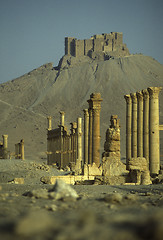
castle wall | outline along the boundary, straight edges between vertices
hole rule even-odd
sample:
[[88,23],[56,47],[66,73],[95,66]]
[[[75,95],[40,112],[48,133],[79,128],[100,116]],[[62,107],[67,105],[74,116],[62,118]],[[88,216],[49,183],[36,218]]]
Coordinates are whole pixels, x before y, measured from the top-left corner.
[[84,40],[75,40],[75,57],[84,56]]
[[[89,39],[81,40],[77,40],[76,38],[66,37],[65,40],[65,55],[69,54],[70,55],[75,57],[86,56],[91,56],[91,54],[98,52],[98,53],[103,51],[106,52],[113,52],[113,50],[118,57],[118,51],[120,51],[120,55],[124,56],[125,54],[125,52],[128,56],[129,52],[125,44],[123,44],[123,33],[119,32],[112,32],[108,34],[106,33],[104,33],[100,35],[95,35]],[[126,51],[122,53],[122,50],[124,51]]]
[[70,55],[75,56],[75,38],[70,37],[66,37],[65,40],[65,55],[69,54]]
[[88,55],[90,50],[93,50],[93,39],[87,39],[85,40],[84,41],[84,55],[88,56],[86,55]]
[[102,38],[97,38],[95,39],[94,40],[94,49],[93,47],[94,52],[103,51],[104,49],[104,39]]

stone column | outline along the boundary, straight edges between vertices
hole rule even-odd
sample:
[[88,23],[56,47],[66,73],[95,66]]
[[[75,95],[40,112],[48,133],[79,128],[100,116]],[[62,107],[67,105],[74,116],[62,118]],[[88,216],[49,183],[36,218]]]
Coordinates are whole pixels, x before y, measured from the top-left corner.
[[89,114],[89,129],[88,144],[88,163],[91,164],[92,164],[92,109],[90,109],[88,110]]
[[143,157],[143,96],[142,91],[141,93],[140,91],[136,93],[137,97],[138,105],[138,120],[137,125],[138,123],[137,128],[138,126],[137,135],[138,133],[137,138],[137,147],[138,145],[137,149],[138,153],[137,154],[138,157]]
[[128,166],[129,160],[132,156],[131,151],[131,132],[132,116],[132,103],[131,96],[129,95],[125,95],[124,97],[126,101],[126,168],[128,171]]
[[64,120],[65,112],[61,111],[59,112],[60,114],[60,125],[63,126],[64,126]]
[[92,163],[96,163],[97,166],[101,165],[100,164],[100,130],[100,117],[101,103],[102,101],[100,93],[93,93],[90,95],[90,99],[88,101],[89,105],[89,109],[92,109],[93,118],[92,125]]
[[84,163],[87,164],[88,164],[88,144],[89,128],[89,116],[88,109],[84,109],[83,112],[84,110]]
[[47,117],[48,122],[47,129],[48,131],[52,130],[52,117],[50,116]]
[[149,165],[149,94],[147,89],[144,90],[142,90],[143,96],[143,157],[145,157]]
[[15,159],[19,159],[19,155],[18,157],[19,153],[19,143],[15,144]]
[[160,87],[150,87],[148,88],[149,96],[149,161],[150,171],[151,175],[158,174],[160,169],[160,153],[159,134],[159,92],[160,92],[162,88]]
[[76,135],[77,123],[75,122],[70,123],[71,125],[71,142],[72,156],[72,162],[76,162],[77,156],[77,140]]
[[82,118],[77,118],[77,159],[80,161],[82,161]]
[[137,100],[136,93],[131,93],[130,96],[131,94],[132,104],[132,156],[133,158],[137,158]]
[[2,135],[3,139],[3,158],[6,159],[7,159],[8,155],[7,150],[8,152],[8,135]]
[[23,161],[24,159],[24,140],[23,138],[20,142],[20,153],[21,157],[20,157]]

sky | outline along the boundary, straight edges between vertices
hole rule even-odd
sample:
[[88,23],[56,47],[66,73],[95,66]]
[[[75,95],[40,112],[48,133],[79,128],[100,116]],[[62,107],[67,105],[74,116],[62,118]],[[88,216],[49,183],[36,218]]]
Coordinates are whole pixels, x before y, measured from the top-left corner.
[[53,66],[57,66],[60,59],[64,54],[64,41],[65,37],[74,37],[78,39],[87,39],[96,34],[115,32],[123,32],[123,39],[132,54],[140,53],[152,57],[163,64],[163,0],[0,0],[0,83],[14,79],[48,62],[53,62]]

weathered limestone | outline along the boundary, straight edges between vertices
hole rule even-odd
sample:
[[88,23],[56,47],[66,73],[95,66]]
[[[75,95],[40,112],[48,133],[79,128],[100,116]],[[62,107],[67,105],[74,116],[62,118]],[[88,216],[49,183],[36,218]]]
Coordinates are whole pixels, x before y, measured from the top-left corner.
[[137,97],[138,105],[138,117],[137,130],[138,128],[137,132],[138,136],[137,134],[137,152],[138,150],[137,155],[139,157],[143,157],[143,96],[142,91],[141,93],[140,91],[136,93]]
[[65,112],[61,111],[59,112],[60,114],[60,125],[63,126],[64,126],[64,120]]
[[129,168],[130,172],[129,174],[131,182],[133,182],[137,184],[138,185],[147,185],[152,183],[150,179],[150,174],[148,165],[148,161],[144,158],[143,157],[140,157],[136,158],[131,158],[129,161]]
[[109,177],[116,176],[120,176],[124,175],[128,173],[128,171],[126,171],[126,167],[125,164],[122,163],[119,157],[103,157],[102,162],[102,175],[105,176]]
[[24,160],[24,140],[23,138],[20,142],[20,151],[21,159]]
[[84,109],[83,112],[84,110],[84,163],[88,164],[88,148],[89,132],[89,116],[88,109]]
[[48,131],[52,130],[52,117],[50,116],[47,117],[48,122],[47,129]]
[[106,134],[106,138],[104,146],[104,150],[103,157],[116,157],[120,159],[120,133],[119,118],[118,120],[117,115],[112,115],[110,120],[111,124],[109,129],[107,129]]
[[145,90],[142,90],[143,96],[143,155],[147,160],[149,164],[149,93],[146,88]]
[[113,56],[123,56],[130,55],[129,51],[125,44],[123,42],[123,33],[119,32],[111,32],[110,34],[106,33],[99,35],[95,35],[88,39],[83,40],[79,40],[73,37],[66,37],[65,40],[65,55],[71,55],[75,57],[89,56],[90,57],[101,55],[102,56],[103,54],[103,59],[106,59],[104,58],[104,54]]
[[20,159],[24,160],[24,139],[22,139],[19,143],[15,144],[15,159]]
[[77,118],[77,158],[80,163],[82,162],[82,118]]
[[136,93],[131,93],[130,96],[131,94],[132,104],[132,157],[137,157],[137,98]]
[[158,174],[160,169],[160,155],[159,136],[159,92],[160,92],[162,88],[160,87],[150,87],[147,89],[149,93],[149,160],[150,172],[153,176],[153,174]]
[[6,159],[8,158],[8,135],[2,135],[3,139],[3,158]]
[[126,101],[126,169],[128,169],[128,162],[131,157],[132,157],[132,153],[131,140],[132,135],[131,131],[132,121],[132,103],[131,96],[129,95],[125,95],[124,97]]
[[90,95],[90,99],[88,101],[89,105],[89,109],[92,109],[92,115],[93,119],[92,124],[92,163],[95,162],[98,167],[100,164],[100,119],[101,101],[102,103],[101,94],[99,93],[93,93]]
[[71,140],[71,162],[75,162],[77,158],[77,149],[76,151],[77,147],[77,123],[75,122],[70,123],[71,125],[71,136],[70,134]]
[[88,143],[89,141],[88,150],[88,163],[91,164],[92,164],[92,110],[90,107],[88,111],[89,113],[89,136]]

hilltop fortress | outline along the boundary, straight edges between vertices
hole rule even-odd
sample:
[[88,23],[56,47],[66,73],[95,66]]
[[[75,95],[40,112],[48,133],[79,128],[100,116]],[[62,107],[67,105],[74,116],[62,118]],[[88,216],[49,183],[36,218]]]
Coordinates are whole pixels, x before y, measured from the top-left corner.
[[93,59],[98,58],[106,60],[112,56],[119,57],[130,55],[129,51],[127,47],[123,42],[123,33],[117,32],[112,32],[108,34],[104,33],[100,35],[96,35],[92,36],[90,39],[79,40],[73,37],[66,37],[65,40],[65,55],[70,55],[76,57],[88,56]]

